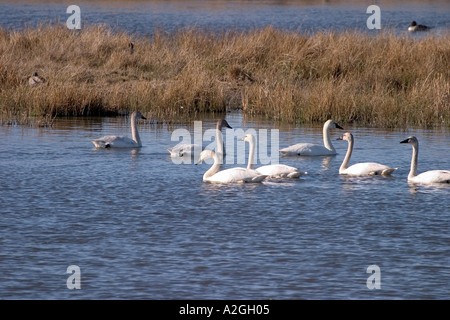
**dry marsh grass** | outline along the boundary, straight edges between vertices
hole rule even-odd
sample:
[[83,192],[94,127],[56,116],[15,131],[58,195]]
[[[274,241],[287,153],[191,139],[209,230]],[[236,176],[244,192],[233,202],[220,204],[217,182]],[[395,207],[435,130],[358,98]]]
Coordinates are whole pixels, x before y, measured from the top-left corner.
[[[118,114],[137,109],[156,119],[173,121],[192,119],[205,112],[220,113],[241,108],[246,115],[260,115],[276,121],[288,121],[293,123],[322,122],[330,117],[340,122],[384,127],[427,126],[450,126],[450,34],[420,38],[397,36],[388,32],[373,36],[356,32],[301,34],[280,31],[270,27],[260,30],[216,34],[194,29],[188,29],[169,34],[161,30],[154,33],[151,38],[137,37],[126,33],[114,32],[103,26],[93,25],[76,32],[59,25],[43,25],[36,28],[19,31],[0,30],[0,99],[1,119],[3,123],[13,121],[25,123],[31,119],[39,119],[45,123],[53,121],[55,116]],[[45,78],[45,82],[33,87],[28,85],[28,79],[34,71]],[[131,41],[135,45],[132,53],[129,47]]]

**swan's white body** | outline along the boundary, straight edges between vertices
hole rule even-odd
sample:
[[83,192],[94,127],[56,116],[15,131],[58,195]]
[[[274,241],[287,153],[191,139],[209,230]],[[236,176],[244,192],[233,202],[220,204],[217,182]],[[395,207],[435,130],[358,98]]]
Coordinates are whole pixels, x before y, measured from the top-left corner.
[[[197,144],[179,144],[171,148],[167,149],[170,153],[170,157],[190,157],[194,156],[195,150],[200,150],[203,148]],[[223,156],[225,154],[224,150],[222,134],[222,130],[224,127],[232,129],[232,128],[225,119],[217,120],[216,129],[216,142],[217,146],[215,151]]]
[[266,177],[265,175],[260,175],[257,171],[250,169],[238,167],[239,168],[232,168],[220,171],[219,170],[221,165],[220,160],[218,156],[214,151],[210,150],[203,150],[200,155],[200,159],[196,164],[200,163],[206,159],[213,158],[214,162],[211,168],[204,173],[203,177],[203,181],[207,182],[216,183],[259,183],[263,181]]
[[92,141],[96,148],[138,148],[142,147],[142,143],[136,126],[137,119],[147,119],[138,111],[134,111],[131,116],[131,121],[132,139],[128,137],[124,136],[120,136],[114,135],[105,136],[101,138],[93,140]]
[[418,155],[419,148],[418,144],[418,140],[415,136],[411,136],[399,143],[407,143],[412,145],[413,151],[410,170],[407,180],[410,182],[420,184],[450,183],[450,170],[432,170],[424,172],[418,175],[417,173]]
[[267,175],[270,178],[297,178],[301,176],[302,175],[306,174],[306,172],[302,172],[296,168],[294,167],[282,164],[275,164],[271,165],[268,165],[262,166],[254,170],[263,175]]
[[249,148],[249,156],[247,169],[252,169],[256,170],[259,174],[267,176],[269,178],[297,178],[306,173],[301,171],[294,167],[281,164],[267,165],[254,169],[254,161],[255,145],[256,143],[255,138],[252,134],[248,134],[241,140],[248,142],[250,147]]
[[336,151],[331,142],[329,130],[332,128],[342,129],[342,127],[332,120],[325,121],[323,128],[323,140],[324,146],[310,143],[300,143],[278,150],[284,156],[325,156],[336,155]]
[[179,144],[171,148],[167,149],[170,153],[170,157],[174,158],[179,157],[192,157],[194,154],[195,150],[201,150],[202,148],[200,145],[196,144]]
[[337,140],[344,140],[348,141],[348,149],[346,155],[342,164],[339,170],[339,174],[344,175],[358,176],[381,175],[387,176],[392,174],[398,168],[391,168],[385,165],[373,162],[358,163],[353,165],[349,167],[348,165],[350,160],[353,148],[354,141],[352,133],[347,132],[341,137]]

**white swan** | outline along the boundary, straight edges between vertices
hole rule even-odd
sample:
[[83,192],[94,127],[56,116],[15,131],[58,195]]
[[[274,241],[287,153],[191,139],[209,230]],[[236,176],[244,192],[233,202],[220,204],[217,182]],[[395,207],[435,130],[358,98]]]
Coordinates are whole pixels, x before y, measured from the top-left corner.
[[137,119],[147,119],[138,111],[134,111],[131,116],[131,120],[132,140],[129,137],[113,135],[105,136],[101,138],[93,140],[92,141],[96,148],[138,148],[142,147],[142,145],[138,131],[136,125]]
[[353,165],[348,167],[353,148],[354,141],[352,133],[347,132],[336,140],[344,140],[348,141],[348,149],[343,162],[339,170],[339,174],[344,175],[360,176],[375,175],[383,175],[387,176],[392,174],[398,168],[391,168],[385,165],[380,164],[371,162],[359,163]]
[[202,148],[200,145],[196,144],[179,144],[175,146],[167,149],[170,153],[170,157],[174,158],[179,157],[190,157],[194,155],[194,151],[199,149],[200,151]]
[[300,143],[278,150],[284,156],[323,156],[336,155],[336,151],[331,142],[330,137],[329,130],[333,128],[344,129],[331,119],[325,122],[323,129],[323,138],[324,146],[316,144],[308,143]]
[[203,150],[200,154],[200,158],[197,162],[196,165],[207,159],[212,158],[215,160],[211,168],[204,173],[203,177],[203,181],[207,182],[216,183],[259,183],[263,181],[266,177],[265,175],[260,175],[257,171],[245,168],[237,167],[219,171],[221,165],[220,160],[218,156],[214,151],[210,150]]
[[[166,150],[168,150],[170,154],[170,157],[193,157],[195,150],[203,149],[200,145],[196,144],[180,144]],[[216,142],[217,146],[216,148],[216,152],[224,155],[224,150],[222,134],[223,127],[232,129],[232,128],[225,119],[217,120],[216,127]]]
[[[267,176],[270,178],[297,178],[307,173],[306,172],[302,172],[295,167],[289,166],[282,164],[274,164],[272,165],[266,165],[255,169],[259,173]],[[254,169],[254,158],[255,147],[256,143],[254,135],[250,134],[246,134],[241,140],[249,143],[249,156],[247,169]]]
[[410,171],[407,179],[409,182],[421,184],[447,183],[450,183],[450,170],[433,170],[427,171],[417,175],[418,151],[419,151],[418,140],[415,136],[411,136],[399,143],[404,143],[411,144],[413,149]]

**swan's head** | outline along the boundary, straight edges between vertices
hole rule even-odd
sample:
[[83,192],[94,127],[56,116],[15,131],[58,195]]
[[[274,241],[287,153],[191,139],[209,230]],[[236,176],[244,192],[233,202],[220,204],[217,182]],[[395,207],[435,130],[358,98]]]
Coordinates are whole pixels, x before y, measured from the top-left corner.
[[348,142],[353,141],[353,135],[349,132],[344,133],[341,137],[339,137],[335,140],[343,140],[348,141],[350,141]]
[[416,145],[418,144],[418,140],[415,136],[411,136],[406,139],[400,142],[401,143],[405,143],[409,144]]
[[132,117],[134,117],[136,119],[142,119],[146,120],[147,118],[142,115],[140,111],[135,111],[134,113],[133,111]]
[[222,120],[218,120],[217,125],[217,126],[220,130],[225,127],[225,128],[229,128],[232,129],[232,128],[225,119],[220,119]]
[[333,120],[327,120],[324,125],[324,127],[329,128],[334,128],[343,129],[338,123]]
[[203,150],[200,154],[200,156],[199,160],[195,163],[196,165],[202,162],[207,159],[212,158],[213,158],[215,154],[214,151],[210,150]]
[[244,141],[251,143],[255,143],[255,136],[251,134],[247,134],[241,139],[239,140]]

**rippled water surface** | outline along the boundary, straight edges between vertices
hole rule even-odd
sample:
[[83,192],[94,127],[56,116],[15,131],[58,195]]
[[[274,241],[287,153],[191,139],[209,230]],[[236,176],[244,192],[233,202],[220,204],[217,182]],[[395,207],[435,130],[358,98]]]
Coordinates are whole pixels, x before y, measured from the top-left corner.
[[[368,31],[366,23],[371,14],[366,13],[368,6],[374,4],[379,6],[381,11],[381,28],[391,29],[399,33],[407,33],[407,28],[412,20],[433,27],[432,34],[450,30],[450,4],[447,0],[415,1],[365,1],[361,0],[343,1],[313,1],[303,0],[281,1],[272,0],[258,1],[157,1],[80,1],[75,3],[80,7],[82,25],[97,23],[105,24],[115,29],[124,30],[137,34],[147,35],[152,33],[154,28],[162,28],[167,31],[172,31],[180,28],[195,27],[216,31],[229,30],[245,30],[264,27],[270,25],[280,29],[303,32],[313,32],[321,30],[353,30]],[[26,26],[34,26],[40,23],[59,21],[64,24],[69,17],[66,11],[68,6],[74,4],[74,1],[52,1],[21,0],[17,1],[0,1],[0,25],[5,28],[22,28]]]
[[[434,169],[450,169],[450,128],[431,130],[414,129],[386,131],[372,128],[349,127],[356,139],[351,163],[375,161],[399,168],[392,177],[347,178],[337,175],[348,144],[343,141],[333,141],[339,155],[329,158],[280,158],[279,162],[297,167],[308,174],[295,181],[270,181],[257,185],[213,185],[202,182],[202,175],[210,165],[174,164],[165,149],[178,143],[170,140],[173,130],[179,128],[193,131],[192,123],[171,127],[149,121],[138,124],[144,147],[139,150],[95,150],[90,140],[108,134],[131,134],[127,118],[56,119],[53,128],[34,128],[0,125],[0,298],[5,299],[450,299],[450,186],[409,186],[406,180],[411,160],[411,146],[398,143],[410,135],[418,136],[420,143],[419,172]],[[270,25],[287,30],[303,31],[332,30],[366,30],[366,1],[337,2],[329,1],[78,1],[83,24],[100,23],[136,34],[151,34],[155,27],[170,31],[190,26],[214,30],[243,30]],[[449,27],[449,1],[375,1],[381,8],[382,27],[402,33],[413,19],[435,27],[431,33],[446,31]],[[67,21],[66,7],[74,1],[0,1],[0,26],[7,29],[19,29],[44,22]],[[322,126],[290,126],[252,119],[245,120],[237,113],[226,116],[233,129],[279,130],[279,148],[299,142],[322,142]],[[67,266],[80,266],[81,290],[68,290]],[[367,289],[367,268],[374,264],[380,268],[381,289]],[[245,164],[231,164],[238,158],[237,149],[233,156],[227,156],[224,168]],[[202,131],[213,128],[217,119],[204,118]],[[332,130],[332,139],[337,138],[343,132]]]
[[[411,186],[406,182],[411,156],[411,146],[398,143],[413,133],[420,141],[419,172],[432,169],[450,169],[450,134],[449,129],[392,131],[353,127],[347,129],[355,135],[355,147],[351,162],[375,161],[399,168],[392,177],[349,178],[338,176],[338,170],[348,145],[343,141],[333,141],[339,155],[331,158],[280,158],[279,162],[295,166],[309,173],[296,181],[268,182],[258,185],[212,185],[201,181],[208,164],[173,164],[166,149],[178,143],[170,140],[174,129],[183,128],[192,132],[192,123],[173,127],[146,122],[138,123],[144,146],[139,150],[95,150],[90,140],[106,134],[130,134],[128,119],[127,118],[57,119],[53,128],[0,127],[0,298],[9,299],[263,299],[450,299],[450,235],[449,231],[450,186],[437,187]],[[226,119],[234,129],[279,130],[279,147],[298,142],[321,142],[321,126],[303,127],[277,126],[270,122],[242,119],[239,114],[229,114]],[[65,284],[69,276],[65,271],[69,265],[79,265],[81,273],[81,290],[69,290]],[[365,272],[370,265],[380,266],[381,289],[368,290],[366,283],[370,274]],[[216,119],[205,118],[202,131],[213,127]],[[336,129],[331,131],[333,140],[343,132]],[[226,163],[223,168],[244,165]]]

